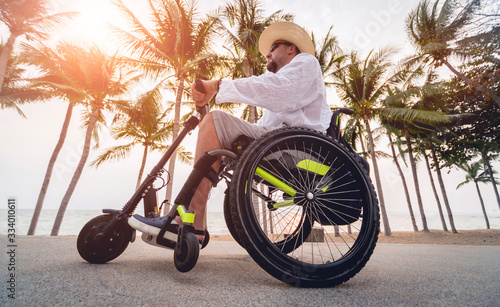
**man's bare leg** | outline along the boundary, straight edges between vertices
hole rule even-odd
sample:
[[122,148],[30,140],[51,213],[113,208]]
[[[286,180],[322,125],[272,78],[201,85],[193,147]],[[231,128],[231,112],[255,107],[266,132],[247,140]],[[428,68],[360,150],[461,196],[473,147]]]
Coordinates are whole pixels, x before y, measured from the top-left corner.
[[[199,128],[196,151],[195,154],[195,164],[204,153],[217,149],[221,149],[222,147],[218,138],[213,119],[212,113],[208,113],[200,124]],[[211,181],[206,178],[204,178],[201,182],[192,198],[189,209],[195,212],[194,228],[198,230],[206,230],[206,225],[205,220],[207,209],[207,201],[212,185]],[[213,169],[217,171],[220,165],[220,158],[212,165]],[[202,235],[197,238],[203,239]]]

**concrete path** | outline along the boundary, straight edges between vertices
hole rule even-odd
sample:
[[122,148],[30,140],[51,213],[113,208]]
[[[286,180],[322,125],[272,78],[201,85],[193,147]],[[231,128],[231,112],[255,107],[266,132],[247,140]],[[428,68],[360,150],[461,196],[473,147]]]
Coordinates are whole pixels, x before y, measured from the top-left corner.
[[372,258],[361,272],[348,282],[334,288],[324,289],[306,289],[294,288],[275,279],[262,270],[235,242],[212,241],[201,253],[197,266],[190,273],[178,273],[173,263],[173,252],[148,245],[138,240],[130,245],[120,257],[105,265],[92,265],[81,259],[76,249],[76,237],[18,237],[15,258],[16,275],[15,300],[8,298],[8,263],[11,259],[5,236],[0,236],[2,249],[2,281],[0,289],[0,306],[328,306],[500,306],[500,246],[452,246],[379,244]]

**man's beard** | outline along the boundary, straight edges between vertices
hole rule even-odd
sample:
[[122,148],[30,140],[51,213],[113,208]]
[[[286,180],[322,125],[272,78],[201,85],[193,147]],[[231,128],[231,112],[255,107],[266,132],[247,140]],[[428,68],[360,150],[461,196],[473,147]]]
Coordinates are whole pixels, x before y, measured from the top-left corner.
[[271,61],[267,63],[266,68],[269,72],[271,72],[276,73],[278,69],[278,66],[276,62],[275,61]]

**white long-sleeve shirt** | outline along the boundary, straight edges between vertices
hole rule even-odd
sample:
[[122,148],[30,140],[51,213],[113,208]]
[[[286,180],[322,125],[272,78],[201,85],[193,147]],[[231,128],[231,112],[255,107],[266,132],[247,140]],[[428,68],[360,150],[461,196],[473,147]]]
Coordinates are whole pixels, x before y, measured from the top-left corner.
[[219,91],[216,97],[216,103],[236,102],[264,108],[266,111],[257,124],[263,126],[276,128],[284,126],[296,126],[310,128],[324,132],[329,126],[332,112],[326,102],[326,94],[324,82],[320,66],[316,58],[310,54],[300,53],[294,57],[292,61],[283,67],[276,73],[268,73],[258,76],[233,80],[225,80],[221,83]]

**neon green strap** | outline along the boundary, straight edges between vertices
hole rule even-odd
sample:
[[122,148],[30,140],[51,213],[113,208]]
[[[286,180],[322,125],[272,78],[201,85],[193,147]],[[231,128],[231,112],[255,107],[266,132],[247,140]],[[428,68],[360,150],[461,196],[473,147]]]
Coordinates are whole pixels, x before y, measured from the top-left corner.
[[183,224],[186,225],[190,225],[194,223],[194,221],[195,215],[193,211],[186,210],[184,206],[180,205],[177,207],[177,211],[179,215],[181,218]]
[[329,168],[329,166],[321,164],[311,160],[307,159],[300,161],[297,165],[297,167],[301,168],[306,170],[320,175],[323,176],[328,172]]

